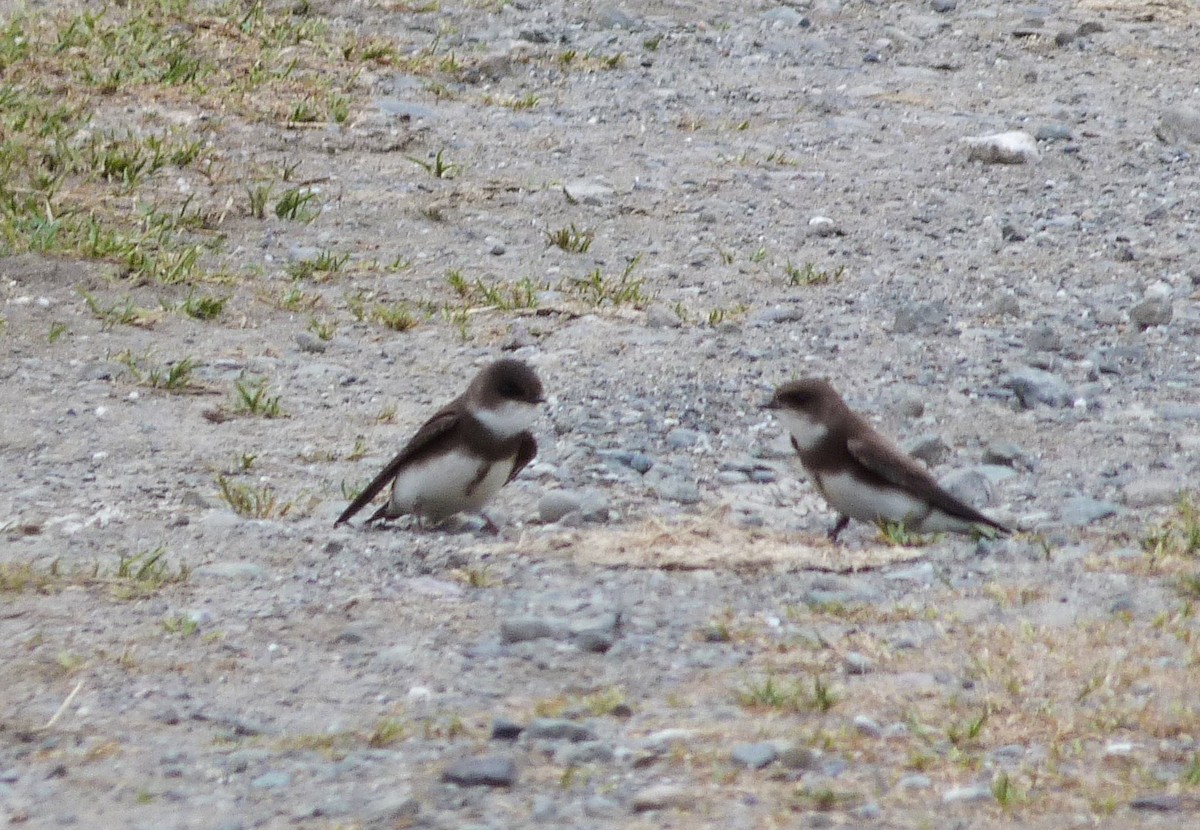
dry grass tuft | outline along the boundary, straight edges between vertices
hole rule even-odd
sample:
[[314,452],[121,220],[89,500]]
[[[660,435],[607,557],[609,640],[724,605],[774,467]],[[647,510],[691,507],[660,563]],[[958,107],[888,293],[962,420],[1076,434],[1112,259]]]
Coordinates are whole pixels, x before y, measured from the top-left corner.
[[564,534],[532,545],[521,545],[521,552],[551,556],[569,556],[577,561],[603,566],[687,570],[709,569],[738,570],[776,569],[789,571],[812,570],[843,573],[880,568],[887,565],[915,560],[923,555],[920,550],[879,545],[861,549],[839,548],[822,539],[733,526],[722,513],[717,513],[669,523],[659,520],[651,520],[627,530],[607,531],[592,529]]

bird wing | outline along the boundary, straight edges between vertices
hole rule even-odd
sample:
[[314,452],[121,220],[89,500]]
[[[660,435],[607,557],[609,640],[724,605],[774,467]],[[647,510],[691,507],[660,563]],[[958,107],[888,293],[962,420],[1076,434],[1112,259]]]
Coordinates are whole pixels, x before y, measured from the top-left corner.
[[853,457],[864,466],[887,481],[910,492],[921,494],[934,507],[952,516],[971,522],[987,525],[1005,533],[1009,532],[1008,528],[961,501],[942,488],[929,471],[909,456],[889,443],[877,437],[877,441],[867,441],[857,438],[847,439],[847,447]]
[[349,520],[381,491],[394,480],[404,466],[415,458],[429,451],[448,436],[459,422],[459,414],[448,406],[434,415],[420,428],[398,455],[394,457],[341,514],[335,523],[335,527]]
[[523,468],[529,464],[536,455],[537,451],[537,444],[532,434],[528,432],[524,432],[519,437],[519,442],[517,452],[512,469],[505,483],[511,482],[519,473]]

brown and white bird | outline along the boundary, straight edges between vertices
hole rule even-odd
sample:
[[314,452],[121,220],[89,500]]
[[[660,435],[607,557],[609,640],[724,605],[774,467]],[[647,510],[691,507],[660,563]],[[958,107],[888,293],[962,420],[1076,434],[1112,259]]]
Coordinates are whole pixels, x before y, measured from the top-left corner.
[[921,533],[993,531],[1006,534],[1011,530],[955,497],[942,488],[927,469],[888,440],[852,411],[829,383],[819,379],[804,379],[781,385],[764,408],[771,409],[790,434],[792,444],[819,492],[840,517],[828,536],[834,541],[851,519],[875,523],[902,523],[909,529]]
[[459,512],[477,512],[536,456],[537,445],[530,429],[545,398],[542,383],[531,367],[515,359],[503,359],[490,364],[475,377],[465,392],[438,411],[417,432],[409,442],[340,515],[334,526],[347,522],[390,483],[390,499],[375,511],[367,523],[411,515],[437,523]]

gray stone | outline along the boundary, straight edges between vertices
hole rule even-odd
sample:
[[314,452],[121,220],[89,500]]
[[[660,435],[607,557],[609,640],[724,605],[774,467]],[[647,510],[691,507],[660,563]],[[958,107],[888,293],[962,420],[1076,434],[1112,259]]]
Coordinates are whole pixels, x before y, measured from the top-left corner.
[[128,372],[128,367],[123,364],[113,361],[95,361],[86,363],[78,370],[77,377],[81,380],[112,380]]
[[994,797],[989,788],[981,786],[967,786],[954,788],[943,792],[942,799],[944,803],[963,803],[990,800]]
[[1010,293],[1005,293],[996,297],[987,307],[986,312],[989,316],[1021,318],[1021,306],[1017,297]]
[[556,522],[572,512],[581,511],[582,507],[582,499],[576,491],[559,489],[547,492],[539,499],[538,506],[539,517],[543,523],[551,523]]
[[615,633],[610,631],[585,631],[574,636],[573,643],[581,651],[600,654],[607,653],[615,643]]
[[700,737],[700,733],[695,730],[679,728],[670,728],[655,732],[643,738],[640,745],[644,750],[657,754],[663,753],[677,746],[685,746],[695,741]]
[[1136,479],[1125,486],[1122,492],[1122,499],[1125,504],[1132,507],[1141,507],[1163,505],[1174,503],[1185,486],[1182,475],[1158,474]]
[[191,573],[192,577],[205,579],[239,581],[257,581],[263,579],[266,575],[265,569],[257,565],[249,562],[216,562],[197,567]]
[[968,147],[968,160],[975,160],[985,164],[1007,164],[1011,165],[1032,163],[1038,160],[1039,155],[1035,138],[1028,133],[1021,131],[1010,131],[991,135],[963,138],[962,142]]
[[815,216],[810,219],[808,224],[809,234],[818,237],[828,237],[845,235],[844,233],[834,220],[828,217],[822,216]]
[[986,464],[1007,466],[1012,467],[1023,455],[1019,447],[1012,442],[990,442],[985,448],[983,454],[983,460]]
[[883,732],[878,723],[868,716],[860,714],[853,719],[853,726],[858,733],[868,737],[877,739],[882,737]]
[[620,612],[608,612],[596,617],[573,622],[570,626],[571,637],[576,647],[583,651],[593,653],[606,653],[615,642],[620,622]]
[[504,717],[498,716],[492,721],[491,739],[496,740],[516,740],[525,728],[521,724]]
[[898,789],[909,790],[916,790],[927,789],[932,786],[932,782],[929,777],[921,774],[911,774],[901,778],[896,785]]
[[297,332],[294,338],[301,351],[309,353],[324,353],[329,347],[329,342],[313,335],[308,332]]
[[460,760],[450,765],[443,771],[442,778],[446,782],[466,786],[512,787],[516,784],[518,772],[515,762],[510,758],[498,756],[484,756]]
[[567,766],[575,766],[590,763],[608,763],[614,761],[615,753],[612,747],[600,741],[587,741],[580,743],[561,746],[555,753],[555,763]]
[[778,751],[774,744],[769,742],[756,742],[758,743],[741,744],[734,747],[731,753],[731,757],[734,763],[753,769],[760,769],[774,762],[778,756]]
[[851,811],[851,815],[858,819],[871,822],[878,820],[882,815],[882,810],[880,806],[873,802],[866,802],[856,807]]
[[1105,518],[1115,515],[1119,510],[1118,505],[1084,496],[1076,496],[1067,499],[1063,502],[1060,515],[1063,523],[1072,527],[1082,527]]
[[848,674],[857,675],[861,675],[869,673],[874,670],[874,662],[866,656],[857,652],[848,652],[843,659],[843,667]]
[[1004,382],[1005,386],[1013,390],[1021,406],[1026,409],[1031,409],[1040,404],[1058,408],[1071,406],[1074,396],[1071,387],[1059,376],[1047,371],[1031,367],[1022,367],[1010,373]]
[[1072,130],[1066,124],[1050,123],[1038,127],[1034,134],[1037,140],[1047,142],[1069,140],[1072,138]]
[[252,780],[251,786],[257,789],[277,789],[289,786],[291,782],[291,777],[288,773],[280,771],[271,771],[258,776]]
[[566,740],[577,743],[588,741],[595,741],[598,737],[594,730],[583,724],[564,719],[544,718],[536,718],[527,726],[525,734],[529,739],[556,740]]
[[602,796],[592,796],[584,800],[583,805],[583,811],[586,816],[593,818],[611,818],[617,815],[620,810],[620,805],[615,801],[609,798]]
[[[952,495],[969,505],[978,507],[989,504],[993,497],[993,489],[990,480],[986,474],[977,468],[967,468],[952,472],[939,480],[939,484]],[[1008,473],[1012,471],[1004,468]]]
[[933,301],[929,302],[903,305],[896,310],[892,329],[894,333],[905,334],[919,332],[931,332],[939,330],[945,324],[947,317],[947,310],[944,301]]
[[404,120],[432,120],[437,114],[435,110],[422,104],[404,101],[387,97],[375,99],[375,104],[383,115]]
[[932,466],[941,463],[948,455],[950,449],[941,436],[935,433],[925,433],[914,438],[904,445],[905,451],[910,455]]
[[1036,326],[1029,331],[1026,337],[1026,345],[1032,352],[1059,352],[1062,348],[1062,341],[1057,331],[1048,325]]
[[1131,810],[1147,812],[1172,812],[1184,809],[1184,801],[1180,795],[1157,794],[1137,797],[1130,801]]
[[627,463],[629,467],[642,474],[646,473],[654,466],[654,462],[653,458],[646,454],[641,452],[635,452],[631,454]]
[[908,581],[922,583],[932,583],[934,576],[934,569],[932,563],[924,562],[913,566],[890,572],[884,574],[885,579],[896,581]]
[[1170,298],[1148,298],[1135,305],[1129,312],[1130,321],[1141,330],[1155,326],[1166,325],[1173,319],[1173,307]]
[[698,431],[680,427],[676,427],[668,432],[666,436],[666,441],[669,446],[674,449],[686,449],[695,446],[698,442],[700,437]]
[[[363,812],[363,827],[367,830],[390,830],[398,826],[406,826],[420,813],[420,806],[416,799],[408,795],[395,795],[383,797],[367,805]],[[328,811],[323,811],[323,815],[328,815]]]
[[957,0],[932,0],[931,7],[936,13],[947,13],[953,11],[957,8]]
[[551,637],[555,636],[555,627],[547,620],[534,617],[516,617],[501,621],[500,632],[501,640],[505,643],[516,643]]
[[819,766],[821,756],[819,752],[805,746],[793,745],[784,748],[779,754],[779,762],[784,766],[790,769],[813,770]]
[[668,808],[689,809],[699,802],[699,794],[687,788],[675,785],[664,784],[647,787],[637,792],[633,797],[631,806],[634,812],[642,812]]
[[801,321],[805,318],[803,309],[798,307],[775,307],[756,312],[750,319],[751,324],[758,325],[766,325]]
[[577,180],[564,184],[563,191],[570,202],[593,206],[601,206],[613,196],[614,190],[607,185],[593,180]]
[[764,12],[761,16],[761,20],[769,25],[778,25],[782,27],[794,27],[805,28],[810,25],[809,19],[794,9],[788,6],[779,6]]
[[370,664],[374,669],[397,671],[411,670],[420,664],[423,656],[423,650],[421,646],[410,643],[401,643],[381,650],[371,658]]
[[294,245],[289,247],[287,254],[289,261],[301,263],[305,263],[314,261],[321,257],[323,253],[321,248],[310,246]]
[[1200,145],[1200,111],[1186,107],[1179,106],[1168,110],[1162,114],[1154,130],[1156,136],[1165,143],[1175,145]]
[[655,484],[654,489],[657,496],[662,499],[686,505],[699,503],[703,498],[698,487],[694,482],[679,478],[663,478]]

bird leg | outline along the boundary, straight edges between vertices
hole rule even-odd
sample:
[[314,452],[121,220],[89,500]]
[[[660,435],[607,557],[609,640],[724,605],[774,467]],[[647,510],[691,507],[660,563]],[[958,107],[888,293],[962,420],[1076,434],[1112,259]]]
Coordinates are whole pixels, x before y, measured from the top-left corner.
[[485,530],[493,535],[500,535],[500,529],[486,513],[480,511],[479,515],[485,521]]
[[838,520],[828,533],[828,538],[830,542],[836,543],[839,535],[848,525],[850,520],[849,516],[843,515],[839,515]]

